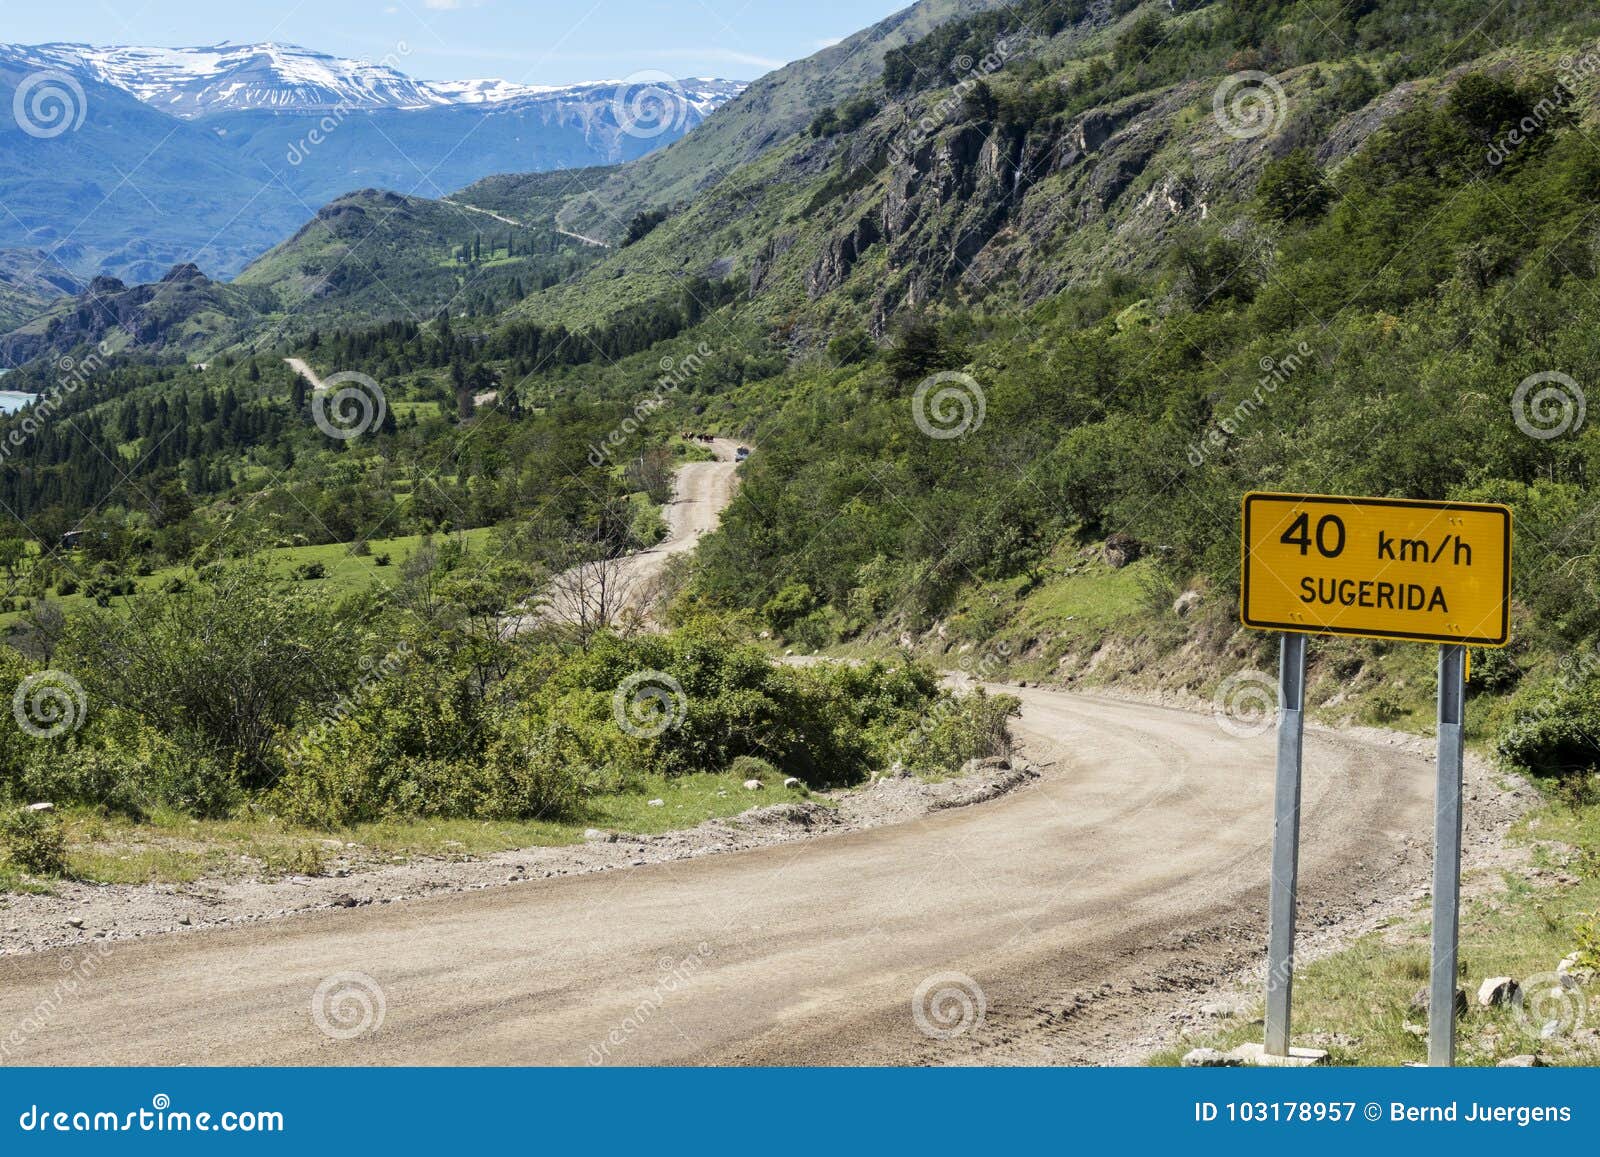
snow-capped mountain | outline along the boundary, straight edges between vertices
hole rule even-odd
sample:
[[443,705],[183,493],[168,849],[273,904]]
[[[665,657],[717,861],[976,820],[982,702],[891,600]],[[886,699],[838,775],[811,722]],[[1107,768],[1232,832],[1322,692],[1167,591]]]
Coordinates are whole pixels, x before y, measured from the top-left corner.
[[76,44],[47,44],[25,48],[41,63],[72,74],[82,74],[124,90],[145,103],[175,115],[191,118],[218,111],[248,109],[298,110],[424,107],[444,101],[404,74],[389,65],[342,59],[293,46],[268,43],[190,48],[98,47]]
[[[598,81],[565,86],[531,85],[496,79],[429,82],[412,79],[387,59],[378,63],[342,58],[293,45],[270,43],[179,48],[122,46],[108,47],[61,43],[31,46],[7,45],[1,47],[41,68],[51,68],[114,86],[157,109],[187,119],[240,111],[307,112],[373,110],[414,110],[461,105],[495,105],[531,100],[591,99],[598,90],[615,90],[623,81]],[[703,117],[744,89],[744,83],[715,79],[674,82],[686,103]]]
[[491,79],[426,82],[408,76],[395,60],[363,63],[283,44],[219,45],[202,48],[96,47],[57,43],[33,46],[0,44],[0,247],[43,250],[84,280],[102,272],[129,282],[151,281],[178,264],[193,262],[225,278],[302,225],[321,206],[356,189],[379,188],[426,198],[441,198],[491,174],[591,168],[632,160],[684,136],[746,87],[741,82],[642,76],[558,88]]

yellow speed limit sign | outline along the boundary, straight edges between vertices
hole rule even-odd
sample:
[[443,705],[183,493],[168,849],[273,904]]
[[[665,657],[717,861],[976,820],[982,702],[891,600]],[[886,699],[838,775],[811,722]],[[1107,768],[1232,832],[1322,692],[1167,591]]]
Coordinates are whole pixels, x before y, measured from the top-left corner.
[[1241,620],[1246,626],[1260,629],[1498,647],[1509,642],[1512,515],[1508,507],[1496,505],[1252,492],[1243,498]]

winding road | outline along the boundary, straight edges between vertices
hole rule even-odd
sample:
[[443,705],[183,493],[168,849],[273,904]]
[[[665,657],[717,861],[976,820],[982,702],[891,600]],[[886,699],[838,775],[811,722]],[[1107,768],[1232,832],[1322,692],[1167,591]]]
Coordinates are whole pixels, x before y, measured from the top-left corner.
[[[625,556],[613,562],[606,580],[613,590],[606,600],[613,622],[631,613],[646,618],[658,592],[662,573],[672,558],[694,550],[702,534],[715,529],[722,513],[732,500],[737,483],[737,452],[741,443],[719,437],[707,445],[715,459],[687,463],[676,469],[673,496],[661,511],[668,532],[662,541],[651,548]],[[515,621],[519,630],[539,621],[578,622],[585,617],[578,604],[588,602],[593,613],[595,576],[582,573],[591,568],[578,568],[552,580],[546,606]]]
[[[1024,703],[1019,737],[1043,774],[1008,797],[894,826],[690,860],[344,911],[318,912],[249,927],[115,942],[71,994],[60,995],[71,964],[63,951],[0,958],[0,1030],[27,1023],[32,1029],[0,1061],[33,1064],[1097,1063],[1178,993],[1257,961],[1264,940],[1274,748],[1271,734],[1238,739],[1207,715],[1035,688],[1010,689]],[[1430,764],[1382,745],[1315,730],[1306,736],[1301,923],[1325,922],[1416,882],[1431,811]],[[732,491],[731,469],[712,463],[686,467],[672,537],[640,573],[691,547]],[[949,1036],[938,1011],[973,1010]],[[348,1038],[324,1030],[355,1021],[368,1029]]]

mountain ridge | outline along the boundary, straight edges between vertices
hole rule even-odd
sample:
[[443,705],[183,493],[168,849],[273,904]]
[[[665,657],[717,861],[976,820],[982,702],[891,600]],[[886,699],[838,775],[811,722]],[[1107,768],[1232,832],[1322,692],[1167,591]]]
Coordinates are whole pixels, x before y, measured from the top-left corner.
[[353,189],[378,186],[439,199],[492,173],[584,168],[637,158],[689,131],[742,89],[742,82],[685,82],[654,78],[624,87],[603,84],[483,102],[482,91],[461,90],[453,101],[421,108],[359,107],[356,99],[334,109],[225,108],[185,119],[81,68],[70,72],[32,52],[0,46],[0,106],[13,114],[0,127],[0,249],[41,249],[83,280],[104,273],[129,283],[154,281],[175,265],[193,261],[215,277],[230,278],[314,216],[320,207]]
[[[225,112],[266,111],[300,113],[427,109],[454,106],[485,108],[514,101],[569,99],[604,88],[625,90],[641,82],[639,78],[601,79],[558,85],[535,85],[494,78],[429,81],[414,79],[389,62],[410,55],[404,48],[376,63],[333,55],[297,45],[269,42],[186,47],[102,46],[68,42],[38,44],[0,43],[0,50],[45,68],[54,68],[121,89],[149,106],[190,121]],[[707,115],[723,92],[742,90],[746,82],[721,78],[670,78],[652,73],[649,82],[680,89],[688,102]]]

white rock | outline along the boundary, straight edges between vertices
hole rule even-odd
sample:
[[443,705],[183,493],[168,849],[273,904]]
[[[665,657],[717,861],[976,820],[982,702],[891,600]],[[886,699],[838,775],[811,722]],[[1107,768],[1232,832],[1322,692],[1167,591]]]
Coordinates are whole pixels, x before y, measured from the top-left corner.
[[1535,1055],[1531,1054],[1523,1054],[1500,1061],[1497,1066],[1510,1068],[1517,1067],[1546,1067],[1545,1062]]
[[47,812],[55,810],[52,802],[37,802],[29,805],[24,809],[31,812]]
[[664,800],[658,798],[647,801],[647,806],[654,807],[664,807]]
[[743,789],[752,791],[764,789],[764,784],[758,779],[750,779],[743,782]]
[[787,789],[794,789],[801,786],[800,781],[794,777],[789,777],[784,780],[783,786]]
[[1492,977],[1483,981],[1478,991],[1477,1000],[1480,1007],[1487,1008],[1499,1006],[1514,1000],[1520,988],[1512,977]]

